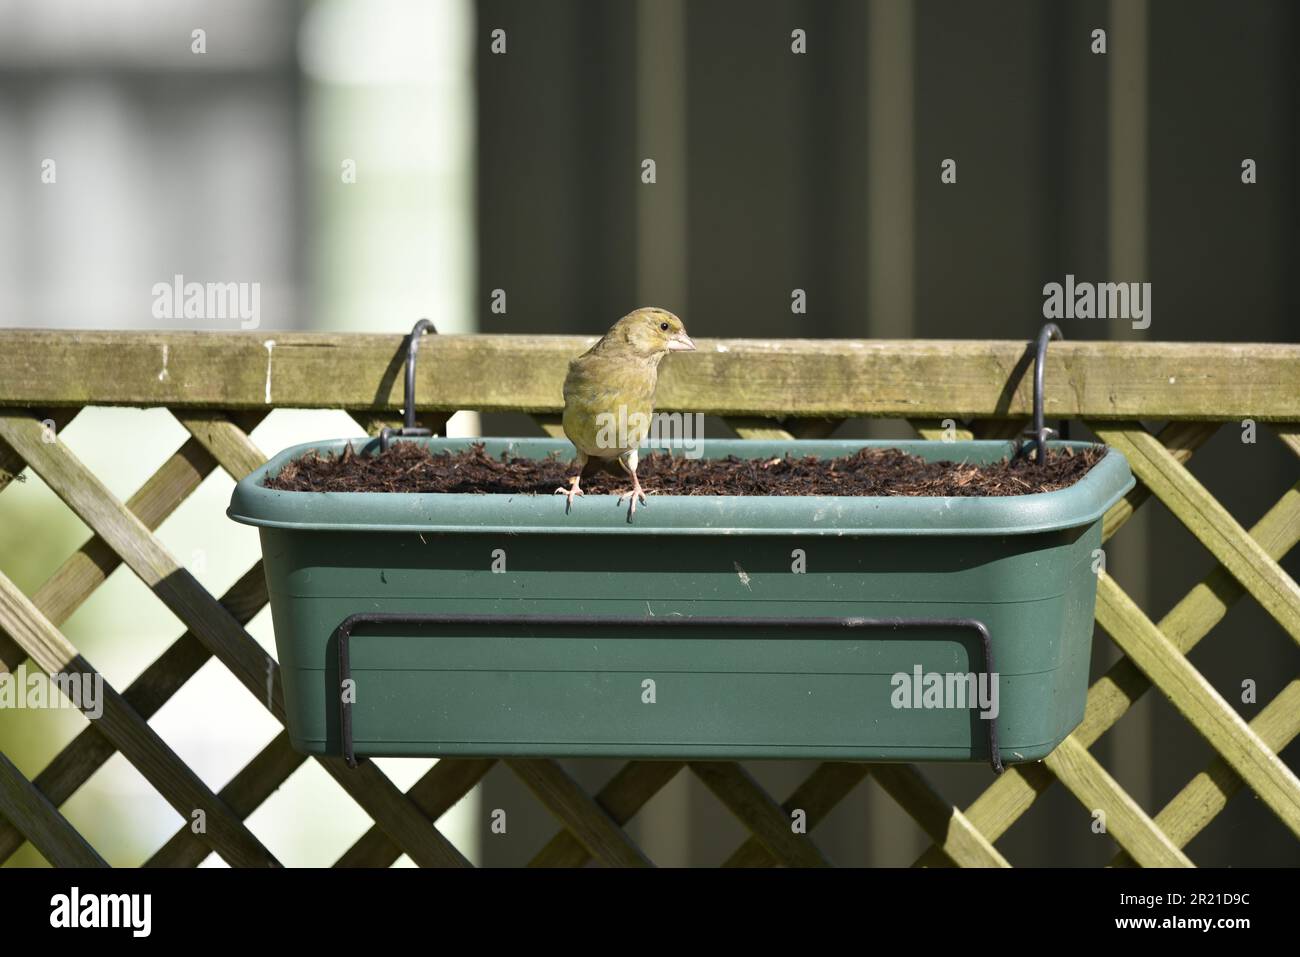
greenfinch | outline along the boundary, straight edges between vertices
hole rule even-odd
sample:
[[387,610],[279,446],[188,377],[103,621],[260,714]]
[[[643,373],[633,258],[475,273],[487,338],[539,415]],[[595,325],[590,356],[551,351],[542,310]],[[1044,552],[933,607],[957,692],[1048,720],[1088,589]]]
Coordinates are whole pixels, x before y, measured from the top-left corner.
[[586,352],[571,362],[563,389],[564,401],[563,430],[578,451],[575,463],[578,471],[567,487],[556,488],[555,493],[566,496],[566,513],[571,509],[574,497],[584,495],[579,485],[591,459],[612,462],[615,458],[632,479],[632,490],[619,496],[618,503],[629,500],[628,521],[632,520],[638,503],[647,501],[637,476],[638,448],[649,432],[660,363],[669,352],[696,350],[679,317],[663,309],[648,307],[633,311],[616,322],[605,335]]

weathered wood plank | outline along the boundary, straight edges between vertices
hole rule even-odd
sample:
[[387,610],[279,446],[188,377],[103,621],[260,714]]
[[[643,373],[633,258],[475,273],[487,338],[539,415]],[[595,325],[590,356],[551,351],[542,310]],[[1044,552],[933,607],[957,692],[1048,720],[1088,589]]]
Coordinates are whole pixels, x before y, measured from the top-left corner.
[[954,425],[951,431],[944,428],[942,420],[922,419],[914,418],[909,420],[909,424],[917,433],[920,438],[931,441],[962,441],[974,439],[974,433],[963,424],[954,420]]
[[[126,507],[151,531],[155,530],[199,485],[216,466],[216,462],[195,439],[189,439],[126,501]],[[33,603],[56,625],[61,625],[120,564],[121,560],[97,534],[87,541],[50,576],[32,596]],[[17,667],[22,658],[12,640],[0,632],[0,671]],[[250,414],[255,424],[265,416],[259,411]],[[9,449],[8,445],[0,441],[0,448]]]
[[1300,457],[1300,424],[1292,423],[1281,424],[1273,427],[1286,446],[1291,449],[1293,453]]
[[[62,442],[46,443],[41,440],[37,422],[0,410],[0,438],[12,445],[51,488],[91,529],[99,534],[122,559],[202,641],[216,652],[240,681],[261,700],[266,698],[269,657],[158,541],[151,533]],[[282,717],[282,702],[276,693],[271,707]]]
[[[100,404],[216,408],[401,408],[404,336],[298,333],[109,332],[5,330],[0,331],[0,405],[49,406]],[[662,409],[729,415],[820,417],[885,416],[920,417],[1028,417],[1032,401],[1027,346],[1017,341],[943,340],[739,340],[700,340],[700,352],[670,357],[662,367],[658,403]],[[1285,344],[1221,344],[1071,341],[1055,344],[1048,354],[1046,410],[1047,417],[1300,420],[1300,346]],[[591,344],[592,336],[439,336],[421,344],[417,392],[420,409],[557,412],[568,362]]]
[[[1190,651],[1226,614],[1245,593],[1239,584],[1221,564],[1186,594],[1158,623],[1159,630],[1184,654]],[[1012,766],[965,811],[977,828],[996,841],[1055,780],[1042,764]],[[1088,748],[1118,721],[1138,699],[1152,687],[1149,680],[1129,657],[1122,657],[1089,690],[1084,719],[1071,736]],[[1300,482],[1296,483],[1249,531],[1273,559],[1278,560],[1300,541]],[[930,848],[915,862],[921,866],[941,866],[945,860],[938,848]]]
[[[406,794],[426,816],[434,824],[476,785],[496,763],[496,759],[440,759]],[[366,831],[335,863],[334,867],[389,867],[401,856],[402,851],[379,826],[375,825]]]
[[543,759],[512,759],[505,762],[545,807],[570,830],[596,860],[612,866],[649,867],[653,865],[626,833],[591,796],[587,794],[556,761]]
[[[1220,427],[1220,423],[1190,422],[1173,422],[1159,432],[1159,440],[1169,451],[1171,456],[1179,463],[1185,463]],[[1120,501],[1111,507],[1103,518],[1103,541],[1108,541],[1132,516],[1136,510],[1150,498],[1152,491],[1143,483],[1139,481]]]
[[1267,746],[1231,706],[1183,656],[1110,577],[1099,580],[1097,599],[1097,621],[1183,716],[1230,765],[1293,833],[1300,837],[1300,780]]
[[[1028,810],[1039,796],[1057,781],[1044,763],[1011,765],[965,809],[964,813],[971,826],[990,841],[996,841]],[[948,854],[938,845],[932,845],[914,862],[913,867],[950,867],[952,862]]]
[[[672,761],[631,761],[624,765],[595,796],[596,803],[621,827],[634,817],[647,801],[669,783],[684,766],[684,762]],[[529,867],[580,867],[591,859],[591,855],[570,830],[560,830],[529,863]]]
[[[1245,593],[1242,585],[1220,564],[1185,595],[1158,623],[1159,631],[1185,656],[1223,619],[1227,612]],[[1088,748],[1122,717],[1136,700],[1151,687],[1149,680],[1129,658],[1121,658],[1090,689],[1084,719],[1073,734]],[[1300,482],[1298,482],[1250,529],[1250,534],[1273,560],[1279,559],[1300,542]]]
[[1028,421],[1016,418],[988,418],[978,419],[963,425],[959,420],[955,422],[955,427],[950,435],[943,427],[943,420],[909,418],[909,423],[923,439],[942,441],[947,437],[952,441],[976,440],[1021,439]]
[[[219,796],[241,819],[245,819],[280,787],[291,774],[306,761],[306,756],[294,751],[289,742],[288,733],[283,731],[270,742],[219,792]],[[145,862],[145,867],[196,867],[208,856],[208,850],[188,825],[182,825],[161,848]]]
[[[12,482],[16,480],[26,464],[14,450],[4,443],[0,441],[0,491],[4,490]],[[81,410],[77,407],[53,410],[48,416],[53,422],[56,434],[72,421]]]
[[761,439],[775,441],[784,441],[793,440],[793,434],[786,429],[782,420],[774,417],[769,418],[750,416],[728,416],[725,420],[741,439]]
[[[788,818],[801,809],[807,816],[807,825],[809,832],[823,821],[833,808],[858,786],[869,774],[872,766],[864,763],[850,762],[823,762],[796,788],[781,806]],[[751,834],[723,863],[723,867],[775,867],[783,865],[764,845],[759,839]]]
[[802,413],[798,413],[787,418],[784,423],[785,427],[796,439],[813,440],[831,438],[836,430],[846,421],[846,417],[807,417]]
[[1016,418],[982,418],[971,423],[971,429],[974,438],[982,440],[1010,439],[1021,439],[1025,430],[1030,424],[1028,419]]
[[265,463],[266,459],[248,438],[246,432],[237,425],[223,412],[181,410],[173,412],[173,416],[185,427],[214,461],[221,463],[229,475],[237,482]]
[[[404,424],[404,410],[382,411],[350,408],[345,410],[362,430],[372,437],[377,437],[383,428],[401,428]],[[417,425],[428,428],[436,435],[446,435],[447,423],[453,412],[426,411],[417,416]]]
[[0,752],[0,822],[22,834],[53,867],[108,867],[108,865],[78,831],[67,821],[53,804]]
[[1104,812],[1107,833],[1145,867],[1194,867],[1192,862],[1100,764],[1083,745],[1073,738],[1068,738],[1047,757],[1045,762],[1053,773],[1090,813],[1099,809]]
[[950,802],[943,799],[913,765],[881,764],[872,766],[872,777],[922,828],[953,862],[963,867],[1010,867],[1009,863],[988,838],[972,826],[968,818]]
[[1300,587],[1223,507],[1158,440],[1135,423],[1114,428],[1097,424],[1094,429],[1102,439],[1125,454],[1133,471],[1296,641],[1300,643]]
[[[1208,825],[1226,806],[1229,799],[1245,787],[1245,783],[1221,756],[1216,756],[1205,769],[1194,778],[1156,815],[1154,822],[1177,846],[1184,847]],[[1300,732],[1300,680],[1294,680],[1250,722],[1250,726],[1273,751],[1280,753]],[[1136,863],[1128,853],[1122,851],[1112,861],[1110,866],[1132,866]]]
[[[147,668],[123,693],[123,698],[147,722],[212,655],[188,630]],[[55,806],[60,806],[116,752],[112,743],[101,734],[93,722],[61,750],[34,780],[34,784]],[[260,560],[226,592],[220,602],[242,624],[247,623],[267,602],[264,574]],[[21,847],[22,837],[11,827],[0,819],[0,863]],[[39,592],[33,598],[33,603],[40,609]]]
[[768,795],[739,763],[731,762],[691,762],[689,766],[699,779],[764,846],[783,865],[806,867],[829,867],[830,862],[807,834],[794,833],[790,815]]
[[417,806],[371,761],[363,759],[355,769],[349,767],[342,758],[326,758],[316,757],[317,761],[334,779],[411,858],[418,866],[468,868],[473,866],[448,839],[433,827]]
[[813,440],[830,438],[843,422],[843,418],[814,418],[735,416],[726,416],[725,420],[741,439],[758,439],[772,441]]
[[[470,863],[421,813],[414,801],[404,794],[371,761],[364,761],[354,770],[339,758],[317,758],[318,762],[413,860],[422,866],[469,867]],[[251,417],[235,425],[236,416],[231,416],[232,425],[223,425],[209,436],[208,451],[227,472],[233,475],[244,469],[260,467],[267,459],[243,429],[256,423]],[[249,634],[239,627],[237,640],[222,647],[244,647],[261,660],[266,674],[271,678],[270,699],[263,702],[280,721],[284,721],[281,684],[277,663],[258,648]],[[199,587],[199,599],[211,598]]]
[[278,866],[278,861],[227,807],[88,662],[84,660],[62,634],[4,574],[0,572],[0,618],[6,630],[49,675],[66,674],[82,682],[87,674],[100,691],[101,715],[93,716],[83,700],[83,712],[184,819],[189,820],[197,810],[205,815],[207,827],[202,839],[233,866]]
[[[279,666],[205,589],[61,442],[45,443],[40,439],[39,424],[25,416],[0,410],[0,438],[9,443],[59,496],[92,530],[99,534],[160,599],[280,722],[285,721]],[[462,854],[422,816],[418,809],[373,763],[367,761],[351,770],[341,758],[322,758],[318,763],[420,864],[428,866],[469,866]]]

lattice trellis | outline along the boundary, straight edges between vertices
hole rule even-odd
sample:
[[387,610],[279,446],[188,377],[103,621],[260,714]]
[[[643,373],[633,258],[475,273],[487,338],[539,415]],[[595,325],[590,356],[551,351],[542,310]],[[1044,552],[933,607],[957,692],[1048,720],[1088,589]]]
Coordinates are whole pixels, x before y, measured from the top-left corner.
[[[1300,836],[1300,782],[1277,755],[1300,731],[1300,678],[1293,681],[1248,724],[1188,661],[1187,654],[1243,595],[1252,596],[1294,640],[1300,641],[1300,589],[1277,563],[1300,539],[1300,481],[1249,530],[1242,528],[1184,466],[1222,423],[1195,420],[1202,406],[1220,421],[1255,401],[1282,441],[1300,457],[1300,428],[1292,392],[1300,392],[1300,350],[1257,345],[1235,405],[1224,403],[1227,385],[1186,394],[1188,407],[1171,415],[1168,395],[1150,403],[1157,413],[1177,419],[1154,436],[1114,401],[1113,388],[1148,385],[1131,371],[1116,375],[1109,403],[1081,388],[1091,354],[1065,344],[1057,352],[1048,380],[1073,383],[1065,399],[1048,404],[1049,415],[1077,415],[1127,457],[1140,484],[1104,518],[1107,540],[1154,494],[1218,560],[1219,564],[1157,623],[1151,621],[1110,576],[1100,579],[1096,617],[1125,655],[1090,688],[1084,721],[1056,751],[1040,763],[1012,766],[963,811],[941,797],[914,765],[824,762],[780,804],[737,763],[630,761],[592,796],[553,760],[504,760],[562,826],[531,863],[550,866],[651,864],[622,826],[687,766],[751,833],[725,861],[726,866],[827,865],[812,835],[793,833],[790,813],[805,810],[810,831],[869,775],[917,822],[934,843],[916,862],[923,865],[1008,866],[994,843],[1058,780],[1087,808],[1104,808],[1121,865],[1191,866],[1183,848],[1246,786]],[[58,627],[124,562],[189,629],[120,694],[105,683],[104,710],[30,782],[0,753],[0,862],[28,840],[54,865],[106,864],[58,809],[114,752],[121,752],[187,821],[196,809],[206,812],[206,834],[183,825],[147,862],[151,865],[197,865],[213,850],[234,866],[279,863],[243,823],[307,758],[292,751],[283,731],[215,794],[149,726],[149,718],[214,655],[282,723],[284,715],[277,666],[243,627],[267,601],[260,561],[218,600],[160,545],[153,531],[219,466],[237,480],[266,461],[248,435],[272,406],[326,406],[329,399],[304,387],[272,390],[271,349],[253,341],[244,361],[265,372],[265,402],[247,397],[262,384],[241,365],[226,379],[195,375],[190,384],[174,363],[171,390],[193,387],[189,396],[161,392],[163,377],[133,378],[131,360],[106,378],[62,379],[63,393],[54,394],[33,357],[9,380],[0,374],[0,493],[25,464],[95,533],[30,597],[0,573],[0,667],[12,671],[28,657],[48,673],[94,673]],[[342,866],[386,866],[406,852],[419,865],[468,865],[466,858],[437,830],[436,821],[491,770],[494,759],[443,759],[404,794],[369,760],[350,771],[339,758],[316,759],[375,822],[337,861]],[[1152,818],[1133,800],[1088,750],[1154,685],[1216,751],[1216,757]],[[56,437],[79,408],[35,415],[52,397],[87,405],[105,402],[167,406],[191,436],[126,503],[117,499]],[[989,344],[996,374],[966,406],[973,421],[956,438],[1014,436],[1023,425],[1022,346]],[[744,437],[828,436],[844,417],[824,417],[837,387],[830,381],[804,403],[788,402],[789,420],[763,417],[763,402],[704,398],[695,408],[724,413]],[[483,344],[479,381],[493,383],[494,361],[524,393],[557,395],[563,364],[548,357],[521,371],[497,337],[461,337]],[[395,339],[388,337],[382,373],[364,356],[351,362],[374,406],[347,410],[370,432],[388,422]],[[858,413],[905,415],[925,438],[938,435],[923,397],[942,390],[936,379],[947,364]],[[468,402],[434,372],[420,386],[433,408],[508,408],[494,385]],[[176,336],[161,353],[166,357],[227,348],[227,343]],[[517,403],[555,433],[555,401]],[[673,406],[691,410],[689,377],[682,376]],[[152,351],[159,337],[121,339],[126,360],[141,341]],[[552,349],[560,359],[578,350],[557,336]],[[12,345],[42,334],[0,333]],[[915,376],[931,344],[916,345]],[[18,369],[0,348],[0,373]],[[316,381],[316,368],[303,364],[301,382]],[[883,353],[864,361],[893,364],[898,357]],[[1223,379],[1242,376],[1241,366],[1224,370]],[[1179,369],[1191,361],[1171,347]],[[333,348],[339,337],[313,337]],[[54,437],[39,418],[54,418]],[[844,343],[825,349],[838,358]]]

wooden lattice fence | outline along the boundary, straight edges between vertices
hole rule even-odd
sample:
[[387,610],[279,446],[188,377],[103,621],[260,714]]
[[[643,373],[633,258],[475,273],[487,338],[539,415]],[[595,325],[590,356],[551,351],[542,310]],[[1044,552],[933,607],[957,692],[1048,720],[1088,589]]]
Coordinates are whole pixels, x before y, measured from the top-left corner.
[[[622,826],[687,766],[751,833],[724,862],[729,865],[827,865],[813,829],[840,801],[870,775],[934,841],[918,864],[1006,867],[997,840],[1058,780],[1086,807],[1106,810],[1109,832],[1123,849],[1115,864],[1190,866],[1184,847],[1241,791],[1248,788],[1300,837],[1300,780],[1277,756],[1300,730],[1300,677],[1247,722],[1188,661],[1188,654],[1241,598],[1249,596],[1300,642],[1300,589],[1278,564],[1300,537],[1300,481],[1247,530],[1187,471],[1186,462],[1225,422],[1259,421],[1300,457],[1300,348],[1293,345],[1054,343],[1047,362],[1047,416],[1081,420],[1126,455],[1140,484],[1104,518],[1107,540],[1154,494],[1220,564],[1156,622],[1108,575],[1099,584],[1096,618],[1124,654],[1090,689],[1084,721],[1046,761],[1011,767],[965,809],[943,799],[914,765],[824,762],[781,803],[736,763],[629,761],[595,794],[587,794],[555,760],[505,761],[561,825],[533,864],[651,864]],[[279,863],[244,822],[304,761],[282,731],[216,793],[149,726],[149,719],[213,656],[282,722],[284,714],[276,665],[243,628],[268,599],[259,562],[219,598],[207,592],[153,535],[160,524],[218,467],[238,479],[266,461],[248,435],[272,408],[343,408],[370,432],[395,421],[401,398],[402,339],[394,335],[99,333],[0,331],[0,493],[25,466],[41,477],[94,534],[29,596],[0,572],[0,668],[11,672],[29,658],[51,675],[95,673],[59,627],[121,563],[130,568],[188,629],[125,690],[106,686],[102,712],[31,781],[0,753],[0,862],[28,841],[55,865],[104,865],[104,860],[58,810],[117,751],[188,821],[197,809],[206,814],[205,834],[183,826],[149,858],[152,865],[198,865],[212,850],[234,866]],[[1022,343],[702,340],[700,354],[665,367],[659,402],[662,408],[722,415],[745,437],[824,437],[848,417],[905,417],[925,437],[937,437],[944,417],[966,423],[957,438],[1018,435],[1030,411],[1029,355]],[[571,337],[446,336],[423,347],[418,393],[426,424],[436,425],[455,410],[524,411],[556,435],[564,366],[589,340]],[[368,760],[354,770],[332,757],[318,761],[375,822],[337,862],[341,865],[389,865],[405,852],[419,865],[468,865],[467,859],[438,831],[437,820],[493,768],[494,759],[442,760],[405,793]],[[1215,758],[1154,816],[1139,806],[1088,750],[1153,686],[1215,750]],[[57,438],[82,407],[95,405],[167,407],[190,434],[186,442],[124,503]],[[806,811],[809,834],[793,833],[789,813]],[[1138,419],[1169,423],[1154,435]]]

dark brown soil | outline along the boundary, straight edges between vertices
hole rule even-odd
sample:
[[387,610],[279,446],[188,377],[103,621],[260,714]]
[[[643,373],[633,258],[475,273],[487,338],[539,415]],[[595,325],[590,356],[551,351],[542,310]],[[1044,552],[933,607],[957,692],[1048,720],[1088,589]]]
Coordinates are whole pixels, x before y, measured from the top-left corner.
[[[648,493],[683,495],[964,496],[1006,496],[1056,490],[1076,483],[1100,459],[1105,447],[1096,446],[1075,454],[1069,449],[1052,453],[1043,467],[1023,458],[982,466],[949,461],[932,463],[896,449],[863,449],[853,455],[832,459],[777,457],[763,460],[693,459],[656,454],[643,456],[637,474]],[[311,455],[292,462],[266,483],[268,488],[292,491],[431,492],[495,494],[552,494],[574,474],[571,462],[564,459],[492,458],[478,444],[466,451],[431,453],[419,445],[399,441],[381,456],[358,455],[349,445],[341,455]],[[604,469],[593,459],[583,477],[582,490],[595,494],[625,492],[631,484],[615,460]]]

